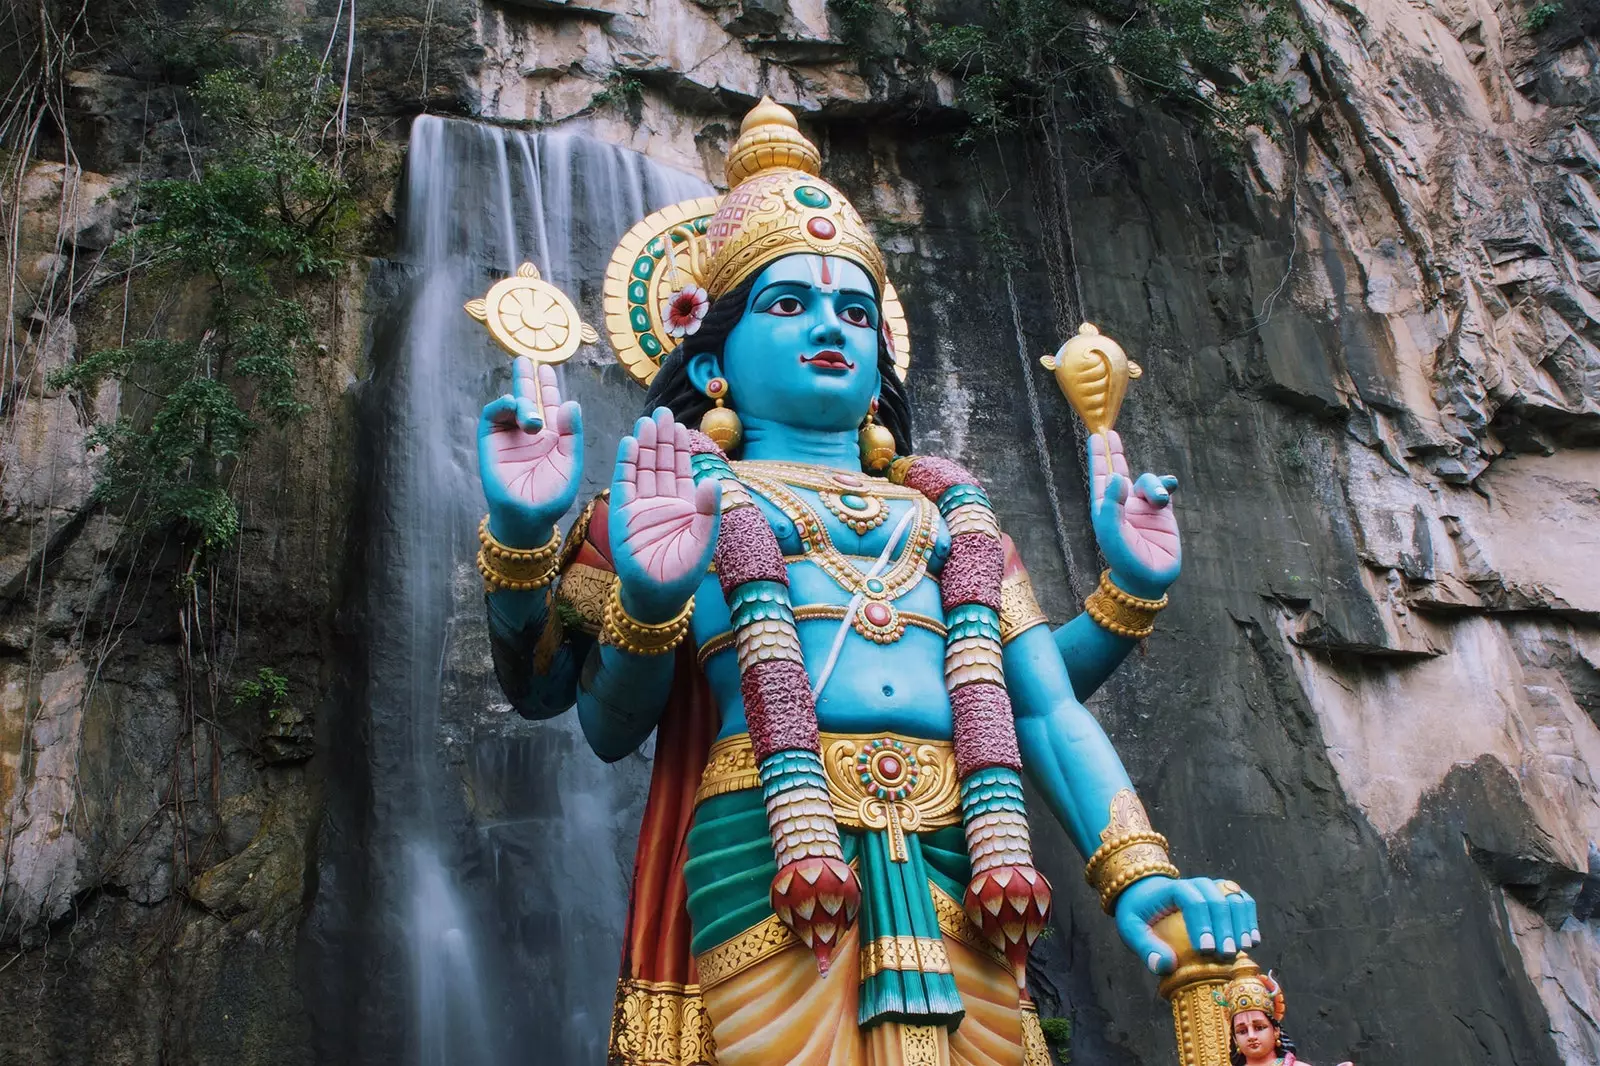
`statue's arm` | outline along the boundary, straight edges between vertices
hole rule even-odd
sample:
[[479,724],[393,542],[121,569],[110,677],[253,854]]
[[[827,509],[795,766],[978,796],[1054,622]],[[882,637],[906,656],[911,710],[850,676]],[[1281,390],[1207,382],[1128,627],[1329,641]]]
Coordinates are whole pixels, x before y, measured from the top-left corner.
[[[1068,676],[1073,693],[1078,701],[1085,702],[1115,670],[1137,644],[1136,640],[1115,634],[1095,622],[1088,612],[1083,612],[1068,623],[1057,628],[1052,635],[1055,647]],[[1017,634],[1037,627],[1044,628],[1049,620],[1038,605],[1026,570],[1011,539],[1007,536],[1002,538],[1005,556],[1000,617],[1003,635],[1009,641]]]
[[549,620],[548,600],[543,591],[531,592],[503,590],[485,595],[493,665],[502,691],[515,710],[525,718],[540,720],[555,717],[572,707],[576,699],[578,651],[573,638],[562,640],[547,665],[538,663],[538,648]]
[[[1254,899],[1233,884],[1208,878],[1178,878],[1162,850],[1141,853],[1118,844],[1128,831],[1150,828],[1126,771],[1103,729],[1076,697],[1062,657],[1047,628],[1041,624],[1015,635],[1004,647],[1003,662],[1007,687],[1012,699],[1023,769],[1087,861],[1101,851],[1106,857],[1095,883],[1105,887],[1108,874],[1126,869],[1129,877],[1105,898],[1123,941],[1156,973],[1167,973],[1177,962],[1176,951],[1153,932],[1154,923],[1173,910],[1181,911],[1188,937],[1201,950],[1228,957],[1260,940]],[[1159,858],[1166,871],[1141,874],[1134,859]]]
[[1045,626],[1039,626],[1020,633],[1005,644],[1003,659],[1008,691],[1012,698],[1024,769],[1086,860],[1098,848],[1099,836],[1109,820],[1113,796],[1133,786],[1105,731],[1077,698],[1062,657]]

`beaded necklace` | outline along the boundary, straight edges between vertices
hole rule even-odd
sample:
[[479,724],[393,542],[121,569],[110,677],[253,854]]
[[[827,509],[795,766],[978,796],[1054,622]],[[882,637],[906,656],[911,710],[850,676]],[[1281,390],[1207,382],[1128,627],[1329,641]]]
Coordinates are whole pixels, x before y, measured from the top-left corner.
[[[846,555],[838,550],[821,516],[790,485],[818,489],[815,476],[809,485],[796,479],[789,483],[757,474],[749,464],[731,464],[745,486],[771,501],[795,527],[805,559],[813,563],[851,596],[860,595],[866,600],[851,622],[859,634],[880,644],[894,643],[903,635],[906,625],[892,602],[907,593],[925,577],[937,538],[937,509],[919,493],[898,493],[899,498],[910,500],[915,511],[904,550],[884,574],[871,578],[851,563]],[[786,480],[795,476],[790,470],[783,470]],[[886,517],[889,508],[880,508]]]

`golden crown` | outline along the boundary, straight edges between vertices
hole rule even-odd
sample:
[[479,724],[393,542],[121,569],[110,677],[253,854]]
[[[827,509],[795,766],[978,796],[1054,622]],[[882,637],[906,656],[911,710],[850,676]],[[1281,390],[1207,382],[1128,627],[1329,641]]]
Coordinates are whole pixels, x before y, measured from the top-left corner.
[[696,330],[707,305],[782,256],[803,252],[840,257],[858,264],[876,283],[897,371],[904,379],[911,359],[904,313],[871,231],[844,195],[820,177],[821,157],[815,145],[802,134],[792,112],[765,96],[745,117],[724,165],[730,190],[724,197],[700,197],[657,211],[631,228],[618,244],[607,272],[604,295],[607,331],[623,365],[636,380],[648,385],[665,356]]
[[1242,1012],[1258,1010],[1265,1013],[1276,1022],[1281,1022],[1285,1009],[1284,996],[1278,983],[1270,976],[1251,974],[1230,980],[1224,987],[1221,997],[1230,1020]]

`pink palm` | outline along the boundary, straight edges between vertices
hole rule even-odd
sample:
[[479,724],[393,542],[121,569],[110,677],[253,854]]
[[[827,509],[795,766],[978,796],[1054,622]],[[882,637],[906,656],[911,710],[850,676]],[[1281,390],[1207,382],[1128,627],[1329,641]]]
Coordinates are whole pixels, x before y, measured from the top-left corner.
[[[1089,446],[1093,507],[1098,514],[1109,503],[1119,511],[1114,531],[1121,544],[1107,544],[1102,533],[1102,549],[1113,562],[1119,547],[1150,576],[1175,574],[1181,558],[1178,524],[1166,494],[1177,484],[1175,479],[1155,479],[1148,474],[1137,483],[1132,481],[1119,434],[1109,430],[1105,437],[1091,436]],[[1106,496],[1114,475],[1120,475],[1127,487],[1125,499],[1107,501]]]
[[707,570],[715,541],[720,495],[719,487],[713,480],[697,486],[691,470],[691,449],[687,427],[679,425],[665,408],[637,422],[634,435],[622,439],[613,483],[611,533],[613,553],[623,585],[642,601],[641,606],[659,613],[672,613],[686,600]]
[[[547,365],[539,365],[536,376],[531,360],[518,359],[514,365],[513,401],[494,417],[488,433],[489,468],[500,494],[509,501],[539,510],[566,495],[575,475],[577,440],[571,409],[563,404],[554,369]],[[542,423],[536,431],[524,430],[516,419],[516,403],[535,397],[542,414]]]

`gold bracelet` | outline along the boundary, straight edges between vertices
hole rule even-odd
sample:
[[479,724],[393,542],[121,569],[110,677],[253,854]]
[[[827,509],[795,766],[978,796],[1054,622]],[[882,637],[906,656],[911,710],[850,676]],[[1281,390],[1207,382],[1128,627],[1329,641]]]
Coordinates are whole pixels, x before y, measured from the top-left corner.
[[499,590],[534,591],[548,586],[557,574],[561,541],[559,528],[553,529],[551,538],[544,546],[534,549],[516,549],[499,542],[489,531],[489,518],[486,514],[480,522],[478,532],[480,548],[477,554],[477,568],[484,581],[485,591],[491,593]]
[[1145,877],[1158,874],[1174,878],[1180,877],[1179,869],[1170,861],[1167,851],[1168,842],[1164,835],[1151,831],[1140,830],[1119,834],[1105,841],[1090,858],[1085,868],[1085,879],[1098,892],[1103,909],[1108,914],[1114,913],[1116,898],[1130,885]]
[[692,596],[675,617],[663,623],[644,623],[630,616],[620,600],[621,581],[613,583],[605,608],[602,632],[602,641],[625,652],[638,655],[655,655],[667,653],[675,648],[689,632],[694,603]]
[[1112,583],[1108,569],[1102,572],[1098,588],[1085,601],[1085,610],[1098,625],[1117,635],[1133,639],[1143,639],[1152,634],[1156,615],[1169,604],[1169,598],[1164,595],[1158,600],[1143,599],[1129,594]]

